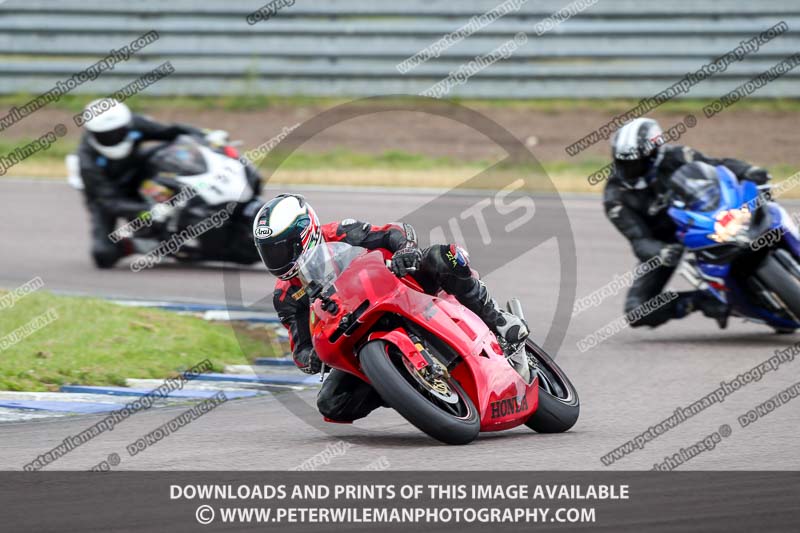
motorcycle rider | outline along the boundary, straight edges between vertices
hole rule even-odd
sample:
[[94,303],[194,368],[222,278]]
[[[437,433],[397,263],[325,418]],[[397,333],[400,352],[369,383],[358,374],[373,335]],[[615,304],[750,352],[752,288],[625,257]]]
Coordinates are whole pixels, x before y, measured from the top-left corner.
[[[455,245],[434,245],[421,250],[417,245],[415,232],[410,225],[396,223],[377,226],[351,219],[321,225],[313,209],[301,195],[282,194],[267,202],[255,216],[253,228],[255,244],[264,263],[270,272],[278,277],[273,297],[273,304],[283,325],[288,329],[295,364],[305,373],[315,374],[321,371],[321,362],[314,351],[309,326],[310,302],[297,275],[302,261],[315,247],[325,242],[342,242],[372,250],[381,249],[391,254],[391,269],[399,278],[411,273],[427,293],[434,294],[441,289],[455,296],[460,303],[478,315],[491,329],[508,342],[517,343],[526,339],[529,333],[527,324],[516,316],[501,309],[489,295],[486,287],[470,267],[467,252]],[[349,422],[364,417],[374,409],[383,405],[382,399],[370,385],[351,374],[333,369],[323,384],[317,399],[318,409],[329,422]]]
[[625,312],[632,327],[647,326],[656,327],[674,318],[681,318],[698,309],[706,316],[716,319],[721,328],[727,327],[728,307],[698,290],[673,293],[674,298],[641,317],[632,317],[630,313],[649,300],[659,295],[679,264],[683,249],[676,236],[676,227],[667,212],[668,205],[664,196],[669,178],[682,166],[696,162],[726,166],[741,180],[748,180],[760,185],[766,183],[771,177],[765,169],[734,159],[717,159],[709,157],[687,146],[664,144],[660,125],[653,119],[642,117],[628,123],[618,130],[612,140],[613,170],[604,190],[604,207],[607,216],[621,234],[628,239],[638,260],[644,263],[658,256],[661,265],[635,279],[628,292],[625,303]]
[[[86,205],[90,213],[92,240],[91,253],[97,268],[110,268],[121,258],[141,250],[136,250],[133,240],[123,238],[114,243],[108,236],[115,230],[118,218],[132,219],[147,211],[150,205],[142,199],[138,192],[141,181],[142,161],[138,153],[139,144],[148,141],[172,141],[181,135],[189,135],[205,139],[212,147],[226,143],[227,133],[221,130],[202,130],[191,126],[178,124],[164,125],[144,116],[132,113],[125,104],[110,98],[105,98],[89,102],[83,113],[83,117],[89,117],[77,151]],[[257,196],[260,190],[260,179],[255,171],[248,167],[248,176]]]

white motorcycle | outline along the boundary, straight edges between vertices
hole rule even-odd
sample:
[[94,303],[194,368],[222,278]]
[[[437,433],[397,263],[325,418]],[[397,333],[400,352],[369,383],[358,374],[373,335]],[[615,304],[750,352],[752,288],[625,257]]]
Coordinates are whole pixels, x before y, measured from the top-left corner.
[[[111,239],[131,238],[138,253],[145,253],[170,240],[181,244],[168,254],[179,261],[229,261],[241,264],[253,264],[260,260],[252,241],[252,220],[264,202],[258,198],[260,178],[255,171],[241,161],[235,148],[229,144],[215,149],[190,136],[180,136],[174,141],[142,150],[141,155],[144,175],[138,193],[152,206],[149,211],[117,228]],[[66,157],[69,184],[77,189],[83,189],[77,154]]]

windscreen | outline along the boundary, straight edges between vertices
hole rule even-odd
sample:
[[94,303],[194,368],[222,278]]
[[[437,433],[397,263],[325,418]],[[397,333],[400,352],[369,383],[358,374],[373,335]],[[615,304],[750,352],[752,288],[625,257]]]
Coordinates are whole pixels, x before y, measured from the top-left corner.
[[707,212],[715,210],[719,205],[721,195],[719,179],[714,168],[708,165],[698,166],[692,166],[686,165],[673,174],[670,180],[670,186],[675,193],[677,199],[682,200],[688,210]]
[[207,171],[206,163],[198,144],[191,137],[181,136],[173,143],[157,151],[149,160],[149,165],[158,173],[165,172],[174,174],[177,176],[192,176],[202,174]]
[[319,284],[323,289],[328,287],[339,277],[355,258],[366,252],[364,248],[352,246],[348,244],[339,242],[327,243],[323,241],[312,250],[306,257],[302,258],[299,272],[299,276],[304,286],[308,286],[312,282]]

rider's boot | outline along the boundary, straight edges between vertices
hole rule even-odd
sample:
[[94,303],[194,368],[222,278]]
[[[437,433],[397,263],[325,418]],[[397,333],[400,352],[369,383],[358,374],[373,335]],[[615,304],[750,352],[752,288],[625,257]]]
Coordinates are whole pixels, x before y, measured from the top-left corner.
[[117,261],[136,252],[133,239],[129,238],[123,238],[115,243],[105,240],[93,243],[92,250],[92,256],[96,266],[102,269],[106,269],[111,268],[115,265]]
[[495,311],[499,316],[493,329],[509,343],[519,343],[528,338],[530,331],[526,322],[515,315],[499,308],[494,300],[491,300],[495,307]]
[[514,314],[501,309],[490,296],[483,282],[475,277],[465,281],[468,285],[463,290],[456,293],[458,300],[486,323],[489,328],[494,331],[498,338],[504,340],[507,346],[503,349],[516,348],[514,352],[506,354],[509,363],[523,378],[527,383],[531,381],[531,371],[526,352],[521,345],[529,335],[530,331],[526,322]]
[[716,320],[721,329],[726,329],[731,309],[729,305],[718,300],[703,293],[698,293],[691,301],[692,310],[700,310],[705,316]]
[[494,299],[490,298],[488,291],[482,281],[476,279],[477,285],[474,293],[476,306],[465,304],[483,320],[493,331],[507,342],[511,344],[517,344],[523,341],[528,337],[530,332],[527,323],[515,315],[500,308],[497,304]]

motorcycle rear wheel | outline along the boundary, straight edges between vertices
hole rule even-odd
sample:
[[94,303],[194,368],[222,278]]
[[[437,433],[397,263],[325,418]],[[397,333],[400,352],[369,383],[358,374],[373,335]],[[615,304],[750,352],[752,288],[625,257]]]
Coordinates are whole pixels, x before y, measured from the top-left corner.
[[379,339],[367,343],[358,351],[362,369],[384,401],[397,411],[409,422],[428,435],[446,444],[466,444],[477,438],[480,430],[480,420],[477,410],[469,397],[454,378],[446,379],[446,384],[451,392],[457,397],[457,403],[448,403],[425,389],[415,377],[411,375],[398,348]]
[[538,365],[539,391],[538,408],[525,424],[530,428],[539,433],[560,433],[571,429],[577,421],[580,411],[580,400],[574,386],[563,371],[547,353],[532,341],[528,340],[526,344],[526,350],[536,358]]

